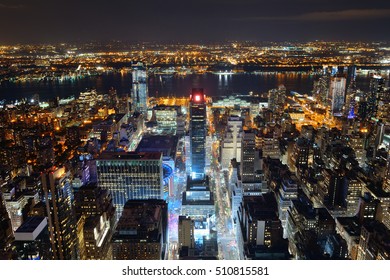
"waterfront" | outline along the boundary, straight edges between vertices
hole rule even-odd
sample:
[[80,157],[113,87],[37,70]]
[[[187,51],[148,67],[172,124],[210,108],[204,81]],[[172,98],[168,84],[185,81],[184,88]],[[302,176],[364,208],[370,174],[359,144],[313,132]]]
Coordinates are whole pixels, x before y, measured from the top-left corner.
[[[207,95],[212,96],[221,96],[236,93],[247,95],[251,92],[255,93],[263,93],[284,83],[288,91],[295,91],[304,94],[311,94],[313,83],[317,76],[316,75],[303,72],[265,72],[260,74],[248,73],[244,73],[229,75],[221,75],[209,73],[202,74],[176,75],[151,75],[148,82],[149,94],[152,97],[173,96],[183,97],[188,95],[192,88],[196,87],[200,87],[204,88]],[[0,100],[5,100],[10,101],[30,98],[33,94],[39,94],[41,100],[47,100],[57,96],[61,98],[72,96],[78,97],[79,93],[87,89],[94,88],[100,93],[107,93],[110,88],[114,87],[119,95],[130,93],[132,81],[130,72],[121,73],[119,72],[108,72],[98,76],[91,76],[83,78],[49,81],[17,82],[13,83],[9,82],[3,82],[0,86]],[[369,74],[357,75],[357,86],[364,90],[368,88],[369,82]]]

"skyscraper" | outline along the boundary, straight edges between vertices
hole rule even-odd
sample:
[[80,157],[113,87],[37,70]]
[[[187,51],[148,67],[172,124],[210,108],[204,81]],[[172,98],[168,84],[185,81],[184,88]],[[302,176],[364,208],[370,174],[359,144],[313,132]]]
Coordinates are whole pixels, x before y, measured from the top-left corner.
[[231,161],[234,157],[239,163],[241,160],[241,138],[243,122],[242,118],[235,116],[230,116],[228,119],[226,132],[225,133],[222,144],[221,161],[221,165],[223,169],[228,169]]
[[255,156],[256,152],[255,137],[255,133],[249,130],[244,130],[242,138],[241,153],[241,163],[240,167],[241,167],[240,174],[241,173],[242,182],[254,182],[255,180]]
[[83,215],[87,217],[90,216],[97,216],[102,215],[105,211],[111,217],[114,210],[112,203],[112,194],[108,190],[104,190],[96,185],[96,183],[88,183],[90,184],[83,185],[75,195],[75,208],[76,216],[80,216]]
[[108,189],[111,193],[113,198],[113,203],[116,209],[117,219],[118,220],[123,210],[123,207],[128,200],[155,199],[163,199],[163,180],[162,153],[158,152],[152,152],[148,153],[140,152],[105,152],[96,160],[98,180],[98,186],[104,189]]
[[241,226],[242,234],[246,240],[245,245],[246,249],[245,251],[248,258],[253,257],[255,248],[259,246],[266,248],[270,248],[284,246],[287,250],[287,244],[283,240],[283,230],[281,222],[278,217],[277,211],[277,203],[273,193],[268,193],[261,196],[244,197],[243,205],[239,218]]
[[369,92],[367,98],[367,114],[369,119],[377,116],[379,102],[382,97],[384,90],[385,84],[385,80],[379,75],[375,75],[371,78],[370,83],[370,87]]
[[165,201],[161,200],[130,200],[125,204],[123,213],[117,225],[115,233],[112,238],[113,256],[114,260],[159,260],[165,258],[165,251],[167,239],[167,205]]
[[205,150],[206,134],[206,98],[204,94],[203,89],[196,89],[194,88],[190,97],[190,125],[189,129],[190,137],[191,161],[191,174],[193,178],[200,178],[204,176],[205,168],[206,161],[205,160],[206,155]]
[[387,165],[385,173],[385,175],[383,183],[383,190],[387,192],[390,192],[390,149],[389,151],[387,161]]
[[70,176],[70,172],[66,172],[64,167],[59,168],[55,167],[52,167],[41,174],[42,185],[48,218],[48,224],[54,259],[66,260],[75,259],[77,258],[77,243],[76,226],[72,200],[73,200],[72,188]]
[[179,247],[179,251],[182,247],[186,247],[190,249],[191,249],[195,247],[195,238],[194,234],[195,222],[189,217],[183,216],[179,216],[178,231]]
[[313,94],[313,95],[316,99],[318,103],[324,106],[325,106],[327,102],[327,98],[329,91],[329,76],[327,75],[320,77],[319,80],[314,83]]
[[331,77],[330,83],[329,94],[329,99],[331,111],[332,116],[341,116],[343,112],[343,108],[345,99],[346,85],[346,78],[343,76],[333,76],[335,77]]
[[355,111],[356,101],[355,99],[358,92],[358,90],[356,87],[356,82],[353,80],[352,80],[347,89],[346,94],[344,110],[344,116],[345,116],[349,119],[353,119],[355,116]]
[[147,71],[142,63],[138,63],[132,66],[132,83],[133,81],[132,88],[131,96],[132,102],[132,110],[136,112],[142,113],[145,118],[147,115],[148,90],[147,81]]
[[384,242],[384,240],[389,240],[390,236],[390,232],[383,224],[376,221],[372,221],[372,222],[364,224],[361,229],[358,251],[357,260],[390,260],[390,247],[387,242]]
[[322,175],[324,179],[320,182],[319,187],[319,196],[322,202],[327,208],[332,210],[342,208],[346,208],[346,193],[344,190],[344,174],[339,170],[324,169],[322,172]]
[[278,85],[280,86],[276,89],[272,89],[268,91],[268,108],[275,114],[273,115],[278,115],[280,116],[283,112],[286,96],[286,89],[284,85]]
[[75,202],[76,214],[78,221],[78,227],[79,251],[80,259],[84,260],[97,259],[112,259],[112,251],[110,241],[116,221],[115,216],[115,209],[112,203],[112,197],[110,192],[97,187],[96,183],[92,183],[87,185],[83,185],[79,190],[75,196]]
[[360,198],[362,194],[362,190],[365,185],[365,184],[357,175],[355,171],[348,171],[345,175],[343,184],[344,192],[345,192],[344,197],[347,209],[347,214],[351,216],[353,216],[358,212],[359,204],[359,198]]
[[79,241],[80,251],[80,259],[85,260],[108,260],[112,259],[112,249],[110,241],[112,235],[113,225],[108,218],[106,211],[102,216],[90,216],[85,219],[82,224],[82,234],[80,231],[78,237],[82,236]]
[[302,138],[298,138],[294,144],[293,148],[293,152],[290,159],[291,159],[291,166],[290,166],[293,171],[307,169],[308,165],[310,149],[311,146],[310,141],[305,138],[301,137]]
[[244,130],[242,136],[241,155],[241,159],[240,170],[242,186],[244,191],[244,195],[261,195],[261,193],[266,192],[266,184],[263,185],[264,174],[262,168],[262,159],[259,158],[259,152],[256,148],[255,133],[251,130]]
[[277,197],[278,206],[279,214],[279,218],[282,223],[282,225],[284,229],[284,236],[287,237],[287,219],[288,211],[292,205],[292,201],[297,199],[298,195],[298,179],[293,175],[291,176],[285,176],[282,180]]

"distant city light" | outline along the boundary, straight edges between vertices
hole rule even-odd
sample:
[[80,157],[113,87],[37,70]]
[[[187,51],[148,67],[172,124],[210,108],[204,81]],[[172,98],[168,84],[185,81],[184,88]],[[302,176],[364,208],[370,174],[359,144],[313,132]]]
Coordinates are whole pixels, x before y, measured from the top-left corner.
[[[9,46],[0,47],[0,54],[5,67],[1,68],[0,87],[5,99],[0,101],[0,179],[2,186],[0,200],[0,257],[25,259],[29,253],[42,259],[223,259],[233,260],[256,259],[390,259],[390,248],[382,241],[390,239],[390,188],[390,115],[389,78],[390,50],[373,43],[326,42],[257,44],[249,42],[211,45],[123,45],[88,45],[18,46],[19,51]],[[39,224],[33,225],[24,222],[35,219]],[[28,230],[29,240],[21,239]]]

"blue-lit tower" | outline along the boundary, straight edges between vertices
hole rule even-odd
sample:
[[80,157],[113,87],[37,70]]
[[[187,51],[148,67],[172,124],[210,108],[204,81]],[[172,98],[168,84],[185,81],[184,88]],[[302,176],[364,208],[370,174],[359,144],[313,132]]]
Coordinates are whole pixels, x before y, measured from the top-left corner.
[[205,161],[206,155],[205,151],[206,133],[206,98],[202,89],[194,88],[196,89],[192,89],[192,93],[190,97],[190,109],[189,107],[190,117],[189,131],[190,137],[191,163],[191,178],[203,178],[205,171]]

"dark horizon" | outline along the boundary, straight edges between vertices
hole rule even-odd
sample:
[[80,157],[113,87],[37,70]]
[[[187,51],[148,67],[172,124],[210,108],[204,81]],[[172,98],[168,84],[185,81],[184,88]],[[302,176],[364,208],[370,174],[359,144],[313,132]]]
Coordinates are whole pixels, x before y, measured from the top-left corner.
[[0,0],[0,44],[81,42],[100,41],[150,41],[165,42],[169,41],[188,42],[253,41],[326,41],[388,41],[386,27],[390,25],[390,1],[382,0],[371,1],[353,0],[338,1],[334,0],[320,0],[316,1],[302,0],[278,0],[274,1],[252,0],[235,1],[231,0],[204,0],[190,1],[169,0],[165,1],[151,0],[140,2],[113,0],[109,2],[100,0],[86,1],[12,0]]

